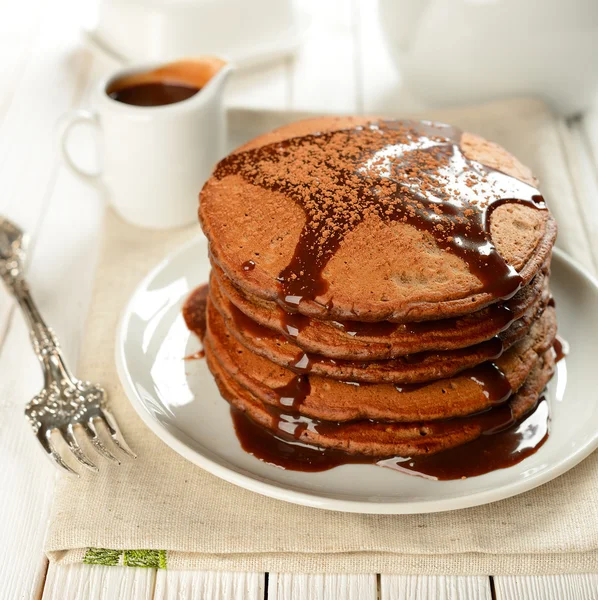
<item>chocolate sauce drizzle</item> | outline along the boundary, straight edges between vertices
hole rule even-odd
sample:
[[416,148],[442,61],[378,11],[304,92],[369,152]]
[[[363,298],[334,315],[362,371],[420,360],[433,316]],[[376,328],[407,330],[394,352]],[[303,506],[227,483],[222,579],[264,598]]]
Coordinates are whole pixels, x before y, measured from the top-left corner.
[[[459,377],[464,377],[470,379],[479,385],[483,394],[488,400],[491,406],[495,406],[503,403],[509,399],[512,394],[512,389],[506,376],[497,364],[491,361],[486,361],[472,368],[463,371],[459,373]],[[395,384],[395,388],[399,393],[408,392],[412,392],[422,388],[430,384],[432,382],[426,382],[422,383],[402,384]]]
[[[493,328],[496,327],[503,331],[515,322],[515,317],[513,311],[505,304],[500,302],[491,305],[485,309],[486,315],[484,319],[486,323],[491,324]],[[442,330],[452,329],[458,326],[458,319],[452,318],[446,318],[448,319],[407,323],[405,326],[408,333],[418,334],[432,332]]]
[[391,335],[399,329],[400,324],[388,321],[372,322],[365,322],[345,320],[346,321],[333,321],[334,326],[335,325],[345,333],[352,337],[381,337]]
[[[361,362],[341,359],[334,359],[320,355],[300,350],[294,358],[292,363],[285,366],[296,373],[303,374],[310,373],[315,365],[335,365],[348,367],[361,364]],[[255,339],[269,339],[275,341],[281,339],[277,332],[256,322],[231,303],[229,307],[236,329],[247,332]],[[456,358],[473,353],[472,346],[443,352],[426,351],[404,356],[391,360],[398,364],[402,362],[414,365],[422,362],[430,358],[444,354]],[[500,337],[496,336],[476,345],[474,350],[485,360],[495,360],[503,354],[504,346]],[[291,313],[286,324],[286,338],[294,342],[299,332],[309,318],[298,313]],[[400,384],[397,389],[413,389],[421,384]],[[497,393],[501,393],[502,388],[499,384]],[[476,372],[474,367],[471,372]]]
[[536,407],[519,421],[515,421],[509,404],[467,419],[475,419],[482,430],[482,435],[477,439],[461,446],[431,455],[408,457],[392,457],[383,459],[359,455],[351,455],[338,450],[324,449],[302,443],[298,439],[306,427],[318,427],[313,421],[304,417],[300,419],[288,416],[280,422],[279,435],[275,435],[255,423],[240,411],[231,407],[231,415],[240,444],[245,451],[265,462],[290,470],[313,472],[323,471],[346,464],[372,464],[436,480],[449,480],[477,476],[494,470],[513,466],[538,450],[548,438],[548,406],[545,398],[540,398]]
[[303,315],[297,312],[288,312],[279,306],[279,316],[283,329],[284,336],[292,341],[296,340],[301,332],[310,322],[310,318]]
[[[297,376],[286,386],[274,389],[277,404],[264,403],[265,408],[275,423],[278,434],[289,440],[300,441],[304,431],[308,430],[323,435],[330,434],[360,421],[330,421],[308,416],[300,412],[300,406],[310,392],[310,385],[307,376]],[[479,371],[471,378],[490,391],[492,407],[476,414],[419,423],[415,422],[408,424],[420,429],[420,435],[443,435],[459,426],[475,426],[486,433],[495,433],[508,427],[515,422],[510,405],[507,401],[511,395],[511,389],[505,378],[501,385],[506,385],[501,397],[492,386],[499,377],[503,376],[498,369],[494,369],[495,373]],[[400,423],[389,422],[382,420],[367,420],[370,427],[384,429]],[[354,382],[344,382],[350,385]]]
[[[381,121],[370,125],[293,138],[230,155],[218,164],[214,176],[240,175],[251,183],[289,196],[305,210],[306,220],[291,261],[278,275],[280,288],[279,301],[286,311],[295,312],[303,299],[314,300],[326,292],[327,285],[322,272],[347,234],[358,226],[366,215],[377,215],[385,222],[402,221],[432,235],[440,247],[460,257],[482,284],[482,291],[496,298],[509,298],[520,288],[522,281],[515,269],[506,263],[493,244],[489,234],[490,215],[501,203],[514,202],[540,209],[546,208],[542,197],[536,188],[517,179],[466,158],[459,146],[461,132],[448,126],[429,122]],[[301,161],[302,177],[294,177],[291,170],[296,161]],[[286,172],[284,177],[278,177],[274,165]]]
[[[516,464],[537,450],[546,441],[548,420],[546,402],[542,399],[532,413],[516,425],[508,399],[513,394],[505,375],[494,362],[486,362],[461,373],[480,385],[492,408],[475,415],[421,423],[420,435],[440,434],[460,421],[481,428],[482,436],[476,440],[459,447],[432,455],[407,458],[393,457],[382,459],[359,455],[351,455],[338,450],[324,449],[300,442],[301,435],[308,429],[323,435],[332,433],[351,422],[324,421],[301,414],[301,406],[311,391],[309,363],[304,365],[306,372],[296,374],[287,384],[271,389],[277,405],[264,403],[265,408],[276,423],[277,435],[254,423],[243,413],[231,407],[231,413],[237,436],[244,450],[262,460],[286,469],[313,472],[326,470],[345,464],[373,464],[434,479],[455,479],[477,475]],[[206,305],[208,294],[208,285],[202,285],[189,296],[183,308],[183,315],[188,328],[203,340],[206,329]],[[266,329],[245,316],[237,317],[245,320],[238,326],[255,326],[260,334]],[[429,384],[396,385],[397,393],[411,391]],[[369,421],[372,426],[386,428],[390,423]],[[367,385],[371,384],[346,381],[348,385]],[[556,341],[555,350],[559,355],[560,341]]]
[[311,391],[311,387],[308,375],[295,375],[286,385],[274,388],[273,390],[277,397],[279,405],[282,407],[298,410],[301,405],[309,395]]
[[488,361],[462,372],[459,376],[464,376],[470,379],[476,383],[481,387],[482,392],[493,406],[504,403],[512,394],[512,389],[507,378],[502,370],[494,362]]
[[[416,335],[444,330],[455,329],[458,325],[458,318],[447,318],[443,319],[400,324],[388,321],[372,322],[353,321],[349,320],[331,322],[350,337],[382,337],[391,335],[401,328],[407,333]],[[485,321],[489,326],[496,327],[502,332],[516,320],[512,310],[505,304],[500,302],[486,307]],[[308,321],[303,321],[296,335],[307,325]],[[280,321],[284,323],[289,317],[285,315]]]
[[[493,338],[481,344],[485,349],[487,361],[472,368],[462,371],[460,375],[471,379],[481,387],[484,395],[488,398],[491,405],[497,405],[506,401],[512,393],[511,387],[504,373],[492,360],[497,358],[503,353],[503,346],[500,338]],[[345,362],[301,352],[290,367],[296,374],[288,384],[273,389],[281,407],[298,410],[311,391],[308,373],[312,370],[314,361],[327,361],[332,364]],[[206,322],[206,305],[208,294],[208,286],[204,284],[192,292],[183,306],[183,315],[188,328],[202,340],[205,334]],[[232,314],[236,327],[248,331],[258,339],[267,336],[277,337],[276,333],[252,320],[238,309],[231,305]],[[410,384],[398,384],[394,386],[399,393],[419,389],[429,384],[429,382]],[[553,343],[558,356],[564,356],[562,340],[558,339]],[[417,362],[416,357],[433,353],[423,352],[410,357],[411,362]],[[368,382],[359,382],[347,381],[346,383],[354,385],[368,385]],[[468,352],[468,347],[456,352]],[[292,315],[306,319],[302,315]]]

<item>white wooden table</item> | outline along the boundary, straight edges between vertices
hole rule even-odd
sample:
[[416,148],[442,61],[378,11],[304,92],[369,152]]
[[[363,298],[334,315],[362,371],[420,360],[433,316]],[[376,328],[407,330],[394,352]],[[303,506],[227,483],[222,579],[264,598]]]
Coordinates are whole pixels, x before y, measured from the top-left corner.
[[[598,574],[545,577],[433,577],[309,575],[184,572],[80,565],[64,567],[49,566],[42,549],[56,471],[43,458],[23,418],[23,405],[41,386],[38,363],[30,349],[26,328],[4,291],[0,290],[0,571],[0,598],[12,600],[21,598],[68,599],[178,598],[299,600],[324,599],[394,600],[411,598],[524,599],[598,599]],[[56,121],[62,113],[85,102],[87,90],[106,65],[85,48],[79,32],[88,6],[75,0],[21,0],[17,2],[0,1],[0,178],[0,211],[26,228],[34,239],[28,277],[42,310],[59,335],[68,358],[75,364],[80,350],[81,333],[90,297],[103,211],[102,200],[95,190],[74,179],[60,164],[54,138]],[[296,58],[236,76],[227,95],[229,106],[348,113],[383,113],[416,106],[405,93],[378,37],[374,0],[309,0],[301,3],[313,18],[306,40]],[[598,223],[592,203],[598,201],[598,111],[566,124],[581,158],[579,180],[586,203],[587,226],[593,239],[597,239]]]

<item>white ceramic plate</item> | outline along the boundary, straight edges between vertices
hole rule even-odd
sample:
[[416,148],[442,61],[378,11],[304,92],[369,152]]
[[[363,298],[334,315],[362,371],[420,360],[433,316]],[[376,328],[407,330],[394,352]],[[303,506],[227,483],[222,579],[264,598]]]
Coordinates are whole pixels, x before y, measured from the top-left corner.
[[158,265],[138,287],[124,313],[116,341],[116,361],[121,381],[135,409],[153,432],[182,456],[217,476],[242,487],[278,499],[325,509],[369,513],[420,513],[451,510],[489,503],[524,492],[549,481],[575,466],[598,446],[598,389],[593,362],[598,350],[598,283],[561,252],[555,250],[551,283],[557,306],[560,333],[570,343],[571,351],[566,360],[561,361],[548,390],[552,419],[549,438],[539,451],[515,466],[464,480],[432,481],[370,465],[346,465],[319,473],[287,471],[262,462],[242,450],[235,435],[227,403],[221,398],[204,360],[184,361],[184,357],[197,350],[200,344],[187,330],[181,314],[182,303],[191,290],[208,279],[209,270],[206,239],[199,237]]

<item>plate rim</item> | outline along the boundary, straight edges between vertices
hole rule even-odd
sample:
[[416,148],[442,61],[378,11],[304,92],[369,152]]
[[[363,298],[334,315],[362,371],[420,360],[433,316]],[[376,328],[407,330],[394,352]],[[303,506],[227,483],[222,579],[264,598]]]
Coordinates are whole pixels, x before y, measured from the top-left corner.
[[[296,490],[266,482],[229,468],[205,456],[174,435],[151,414],[138,394],[126,365],[126,357],[124,339],[137,295],[178,256],[183,254],[191,247],[207,240],[202,234],[186,242],[159,262],[136,286],[120,316],[115,338],[115,360],[118,377],[128,399],[137,414],[153,433],[183,458],[225,481],[264,496],[294,504],[327,510],[364,514],[424,514],[459,510],[492,503],[530,491],[562,475],[576,466],[598,448],[598,429],[585,444],[541,472],[533,475],[526,479],[502,485],[497,488],[446,499],[428,499],[405,502],[366,501],[335,498]],[[586,279],[598,296],[598,279],[560,248],[554,247],[553,254],[570,268]]]

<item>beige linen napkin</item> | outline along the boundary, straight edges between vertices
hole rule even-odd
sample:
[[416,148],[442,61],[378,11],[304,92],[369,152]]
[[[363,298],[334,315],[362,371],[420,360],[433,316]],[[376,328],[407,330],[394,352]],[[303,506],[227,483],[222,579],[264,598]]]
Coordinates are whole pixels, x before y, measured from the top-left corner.
[[[105,223],[105,238],[79,369],[82,377],[105,384],[113,409],[126,437],[140,457],[119,467],[103,464],[99,475],[86,474],[78,481],[64,476],[58,480],[45,549],[52,561],[140,565],[174,568],[298,572],[430,574],[534,574],[597,571],[598,559],[598,455],[593,455],[567,474],[531,492],[490,505],[446,513],[401,516],[345,514],[308,508],[266,498],[226,483],[181,458],[145,427],[122,392],[113,361],[115,331],[122,309],[144,273],[197,232],[197,226],[177,233],[143,231],[126,225],[110,212]],[[590,253],[564,151],[564,130],[540,102],[525,100],[429,114],[500,142],[532,167],[560,224],[559,245],[591,269]]]

